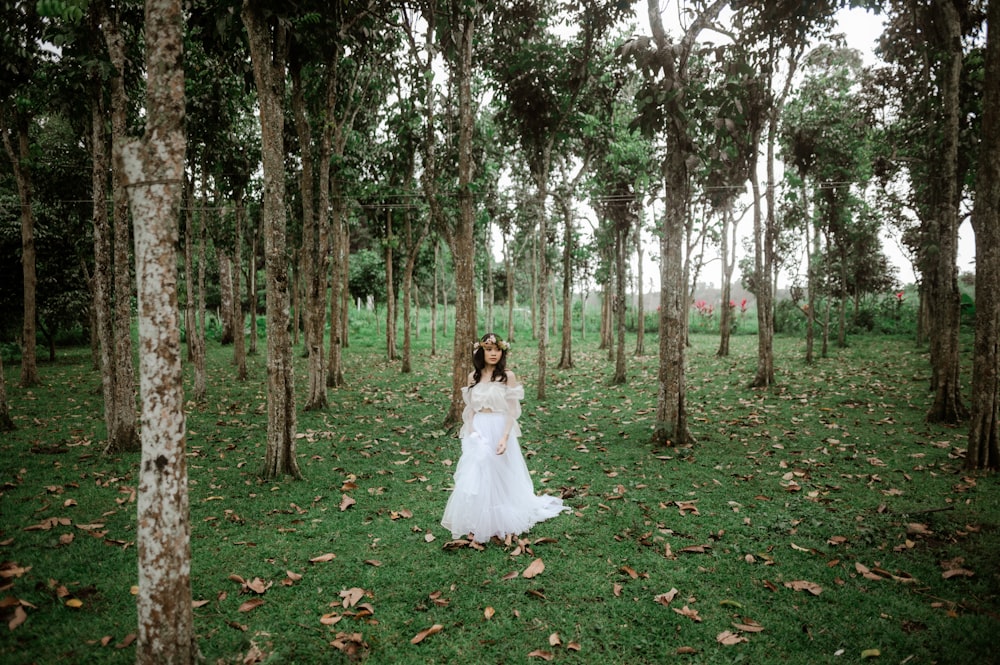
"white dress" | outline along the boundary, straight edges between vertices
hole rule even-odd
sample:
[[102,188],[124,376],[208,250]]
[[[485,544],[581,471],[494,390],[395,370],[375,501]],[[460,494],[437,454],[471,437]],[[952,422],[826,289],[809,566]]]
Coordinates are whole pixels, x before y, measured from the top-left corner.
[[[475,541],[484,542],[495,536],[501,538],[526,532],[535,524],[569,510],[558,497],[536,494],[518,442],[520,428],[517,420],[521,412],[520,401],[524,396],[523,385],[510,386],[500,381],[481,381],[474,386],[462,388],[465,405],[461,435],[462,453],[454,474],[454,488],[446,506],[441,523],[456,539],[471,534]],[[508,435],[506,452],[501,455],[496,454],[497,446],[506,426],[508,416],[515,420]]]

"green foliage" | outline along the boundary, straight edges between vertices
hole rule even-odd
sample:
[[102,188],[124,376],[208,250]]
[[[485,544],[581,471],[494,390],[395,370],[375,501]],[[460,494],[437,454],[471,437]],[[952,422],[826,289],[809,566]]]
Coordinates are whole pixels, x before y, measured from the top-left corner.
[[386,298],[385,281],[385,262],[383,256],[371,250],[361,250],[352,255],[349,262],[349,289],[352,297],[367,300],[370,296],[377,303],[384,303]]

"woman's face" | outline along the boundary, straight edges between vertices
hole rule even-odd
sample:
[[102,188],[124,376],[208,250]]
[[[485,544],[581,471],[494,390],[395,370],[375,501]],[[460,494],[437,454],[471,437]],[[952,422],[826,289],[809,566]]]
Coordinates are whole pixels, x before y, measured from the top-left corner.
[[496,365],[500,360],[502,356],[502,350],[496,344],[489,342],[481,344],[484,352],[484,358],[487,365]]

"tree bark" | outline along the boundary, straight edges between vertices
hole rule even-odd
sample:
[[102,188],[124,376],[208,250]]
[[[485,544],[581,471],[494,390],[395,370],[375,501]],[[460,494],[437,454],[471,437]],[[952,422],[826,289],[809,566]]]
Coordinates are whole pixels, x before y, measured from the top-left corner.
[[990,0],[987,12],[987,37],[980,150],[976,179],[976,195],[972,217],[976,247],[976,320],[969,441],[965,461],[966,469],[1000,469],[1000,355],[1000,244],[1000,0]]
[[218,266],[219,276],[220,304],[220,318],[221,326],[220,345],[228,345],[233,343],[235,325],[233,302],[234,298],[233,287],[233,273],[231,255],[220,245],[216,245],[216,258]]
[[395,241],[393,233],[393,211],[390,207],[387,212],[386,219],[385,268],[386,295],[387,299],[386,316],[386,353],[388,361],[394,361],[400,359],[397,348],[396,311],[397,298],[395,288],[394,265],[394,247]]
[[[637,219],[635,234],[635,244],[637,259],[636,291],[637,293],[636,310],[637,322],[637,335],[635,351],[635,355],[640,357],[645,355],[644,329],[645,319],[645,307],[643,285],[644,274],[643,272],[644,252],[642,242],[643,217],[641,212]],[[583,307],[580,312],[583,313]]]
[[[730,339],[732,331],[732,324],[735,313],[735,304],[731,305],[732,297],[731,293],[732,283],[732,277],[735,265],[736,226],[733,216],[732,208],[730,203],[721,211],[722,217],[722,226],[720,236],[721,242],[722,296],[720,306],[720,344],[716,354],[719,357],[728,357],[730,350]],[[732,244],[729,237],[730,229],[732,229]]]
[[245,189],[240,185],[234,195],[234,246],[232,272],[233,278],[232,287],[233,291],[232,315],[234,326],[233,349],[233,360],[237,370],[237,380],[244,382],[247,378],[245,338],[245,320],[242,304],[242,261],[243,231],[245,211],[243,198]]
[[30,118],[25,112],[14,110],[11,129],[16,140],[16,148],[7,126],[0,127],[0,133],[14,172],[20,207],[23,292],[23,311],[20,386],[27,388],[37,385],[40,381],[37,369],[36,348],[37,311],[36,306],[37,277],[36,272],[35,221],[32,206],[32,184],[29,162],[31,154],[29,134]]
[[139,571],[137,664],[193,664],[200,656],[194,637],[190,572],[190,533],[188,505],[183,386],[176,270],[177,214],[183,187],[185,140],[183,127],[184,97],[182,8],[180,0],[147,0],[145,18],[147,53],[146,133],[143,139],[120,143],[115,155],[131,201],[135,222],[135,250],[139,310],[142,446],[138,486],[137,546]]
[[[100,339],[109,349],[101,353],[106,361],[102,371],[109,375],[101,379],[108,383],[105,409],[109,430],[104,452],[108,454],[138,450],[140,446],[135,400],[136,385],[131,336],[131,319],[132,279],[129,260],[130,245],[128,195],[120,172],[112,171],[112,218],[109,223],[105,210],[101,212],[102,219],[102,254],[107,257],[101,276],[104,301],[98,305],[100,313],[106,317]],[[95,9],[113,71],[109,80],[111,108],[111,143],[117,145],[126,138],[128,98],[124,83],[126,63],[124,36],[121,31],[118,10],[105,0],[95,3]],[[95,230],[98,222],[95,210]],[[106,188],[106,178],[101,186]]]
[[939,82],[942,108],[942,116],[937,124],[941,142],[935,147],[935,158],[939,164],[935,204],[930,212],[931,218],[926,221],[924,276],[928,284],[931,329],[930,333],[931,389],[934,394],[927,418],[928,422],[957,423],[968,414],[961,397],[959,345],[960,299],[957,282],[957,251],[959,202],[958,161],[960,122],[960,90],[963,59],[960,16],[950,0],[936,0],[931,6],[936,9],[937,23],[944,34],[942,72]]
[[[683,256],[685,222],[690,194],[687,160],[691,153],[690,130],[680,95],[673,94],[664,111],[667,118],[666,140],[668,153],[663,165],[663,173],[666,189],[665,213],[660,238],[660,274],[661,290],[659,326],[659,358],[657,412],[652,441],[656,445],[684,445],[690,441],[685,404],[685,350],[686,342],[685,309],[687,290],[684,279]],[[650,24],[667,85],[670,90],[684,90],[687,85],[688,58],[700,32],[717,17],[726,1],[717,0],[703,10],[688,27],[679,43],[671,43],[663,27],[658,0],[648,0],[647,5]]]
[[105,125],[104,91],[100,86],[96,86],[93,94],[91,144],[93,167],[92,171],[94,270],[92,281],[92,308],[94,315],[94,336],[98,339],[99,357],[98,369],[101,377],[104,406],[104,417],[108,442],[106,450],[111,449],[117,421],[114,383],[116,379],[115,364],[115,348],[112,323],[111,294],[113,287],[112,277],[111,228],[107,208],[108,175],[110,166]]
[[[303,219],[302,224],[302,260],[305,289],[304,319],[305,323],[305,344],[307,352],[307,379],[308,389],[304,410],[319,410],[327,408],[327,402],[324,349],[324,333],[326,309],[325,250],[324,244],[325,232],[320,228],[315,197],[315,161],[313,157],[313,135],[306,104],[302,78],[302,63],[296,58],[291,66],[292,98],[293,115],[298,136],[301,167],[299,180]],[[321,131],[326,132],[325,126]]]
[[572,354],[572,255],[574,250],[573,237],[572,211],[567,196],[561,195],[557,198],[563,217],[564,240],[563,245],[562,316],[561,356],[557,369],[571,369],[574,365]]
[[261,476],[268,479],[286,475],[301,478],[296,454],[294,377],[289,331],[289,272],[286,233],[283,126],[284,118],[285,61],[287,54],[287,38],[283,22],[265,19],[263,7],[249,0],[245,0],[241,16],[247,31],[258,97],[261,130],[264,180],[263,211],[266,281],[268,425],[266,454]]
[[615,362],[615,369],[611,383],[615,385],[624,385],[627,379],[625,349],[625,342],[626,284],[627,280],[626,267],[626,256],[628,252],[628,233],[632,225],[624,205],[619,203],[612,203],[610,207],[619,208],[610,214],[614,226],[615,280],[614,316],[617,340]]
[[13,431],[16,427],[11,417],[7,398],[6,387],[6,382],[3,368],[2,355],[0,353],[0,432]]
[[460,422],[463,405],[460,389],[466,385],[472,343],[476,337],[476,306],[474,294],[474,211],[471,187],[473,166],[472,145],[474,124],[471,87],[474,25],[479,11],[478,4],[461,10],[461,17],[455,17],[459,31],[458,56],[455,66],[459,101],[458,178],[459,220],[449,241],[455,269],[455,325],[453,341],[452,380],[452,399],[445,423],[448,427]]
[[[413,282],[413,276],[419,251],[429,231],[429,226],[425,223],[417,232],[415,238],[412,227],[411,212],[405,211],[405,261],[403,277],[403,329],[404,339],[401,372],[406,373],[412,372],[412,352],[411,331],[412,321],[411,302],[414,289]],[[419,320],[419,303],[418,301],[417,317]],[[408,181],[412,178],[408,177]]]

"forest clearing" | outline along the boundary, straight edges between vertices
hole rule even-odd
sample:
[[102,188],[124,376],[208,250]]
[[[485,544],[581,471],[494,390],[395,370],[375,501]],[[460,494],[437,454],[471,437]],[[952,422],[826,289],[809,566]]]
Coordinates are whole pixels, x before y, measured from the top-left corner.
[[[473,548],[439,527],[459,441],[441,426],[449,398],[448,360],[430,357],[423,336],[411,376],[384,360],[380,339],[358,332],[345,356],[347,385],[333,392],[329,410],[300,413],[298,454],[304,480],[261,481],[266,428],[262,357],[251,357],[249,381],[232,381],[231,350],[210,351],[208,397],[186,403],[195,635],[209,663],[441,663],[472,659],[479,663],[840,663],[844,662],[989,663],[1000,610],[1000,503],[996,476],[971,476],[962,470],[966,430],[926,424],[927,356],[902,336],[863,336],[810,367],[801,363],[802,339],[778,337],[778,385],[765,391],[746,387],[754,369],[754,335],[735,336],[730,358],[715,357],[716,335],[692,335],[689,399],[695,443],[683,448],[653,448],[649,442],[655,398],[655,356],[631,358],[628,384],[612,387],[606,352],[584,343],[575,370],[554,372],[549,397],[539,402],[532,394],[532,363],[515,344],[512,365],[527,385],[523,443],[537,490],[565,496],[573,512],[544,523],[512,542]],[[42,384],[10,395],[18,429],[0,438],[4,621],[0,657],[5,663],[134,662],[137,453],[104,456],[100,449],[99,380],[86,349],[75,349],[42,366]]]
[[[0,645],[4,662],[252,663],[521,661],[652,662],[983,662],[995,659],[1000,436],[1000,0],[517,0],[300,0],[7,0],[0,8],[0,334],[0,613],[9,626]],[[973,234],[974,259],[958,248]],[[863,24],[866,40],[843,29]]]

